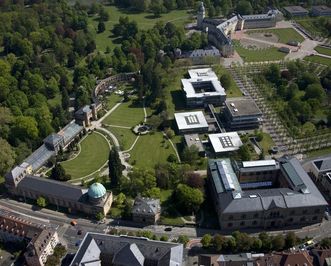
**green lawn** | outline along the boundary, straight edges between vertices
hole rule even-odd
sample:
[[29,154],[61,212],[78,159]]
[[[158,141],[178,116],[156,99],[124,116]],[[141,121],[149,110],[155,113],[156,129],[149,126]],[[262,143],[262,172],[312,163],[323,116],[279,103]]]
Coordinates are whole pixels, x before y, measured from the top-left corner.
[[119,140],[122,150],[126,150],[129,149],[134,142],[137,136],[131,131],[131,129],[118,128],[114,127],[107,127],[117,138]]
[[163,136],[161,132],[155,132],[154,134],[146,135],[140,137],[136,144],[134,148],[130,153],[131,154],[130,163],[136,162],[133,166],[146,168],[150,169],[154,169],[155,164],[160,163],[166,163],[167,159],[170,154],[175,154],[174,150],[168,141],[164,140]]
[[123,103],[103,121],[105,124],[122,126],[131,127],[136,125],[143,121],[144,117],[144,114],[142,106],[138,104],[138,105],[131,101]]
[[[231,85],[228,89],[227,87],[226,90],[227,97],[231,98],[232,97],[238,97],[242,96],[242,93],[234,80],[231,74],[230,73],[231,79]],[[219,78],[224,74],[227,73],[229,74],[228,70],[223,67],[219,65],[213,67],[213,69]]]
[[315,49],[318,53],[326,55],[331,56],[331,49],[329,48],[324,47],[320,46],[316,46],[318,47],[315,47]]
[[266,155],[270,149],[274,146],[275,146],[274,142],[269,134],[265,133],[263,133],[263,138],[261,142],[259,142],[259,143],[263,150]]
[[302,42],[304,41],[304,37],[303,37],[295,30],[291,28],[279,28],[281,29],[276,29],[258,30],[254,30],[248,31],[248,33],[259,32],[271,33],[275,34],[279,38],[279,42],[282,43],[286,44],[287,43],[290,41],[295,41]]
[[79,154],[75,159],[61,163],[64,168],[65,168],[66,172],[72,176],[72,179],[80,178],[90,174],[97,170],[105,164],[108,159],[109,152],[109,148],[108,144],[106,140],[103,136],[98,133],[92,133],[85,138],[80,144],[81,148],[81,152]]
[[314,56],[306,56],[304,59],[304,60],[320,64],[326,65],[330,67],[331,67],[331,59],[329,58],[324,57],[316,55],[312,55]]
[[319,24],[318,21],[321,18],[316,17],[314,18],[308,18],[296,19],[296,22],[299,24],[308,31],[311,35],[316,36],[321,36],[325,37],[327,36],[327,32],[324,32],[322,28],[320,28],[315,24],[317,21],[317,25]]
[[329,154],[331,154],[331,147],[327,148],[325,148],[313,151],[308,152],[307,155],[310,158],[321,156]]
[[109,110],[122,100],[122,97],[116,94],[112,93],[109,97],[108,95],[107,102],[107,106],[108,110]]
[[269,48],[265,49],[257,50],[245,49],[247,48],[242,47],[238,41],[234,41],[235,47],[235,49],[245,62],[252,62],[269,61],[273,61],[280,60],[284,59],[284,58],[286,54],[279,51],[278,52],[278,48],[274,47]]
[[129,16],[130,20],[134,20],[137,22],[139,29],[149,29],[153,27],[156,23],[160,21],[167,22],[172,22],[176,25],[181,27],[191,20],[191,16],[187,10],[175,10],[168,13],[164,14],[157,18],[156,19],[152,13],[133,13],[123,9],[120,9],[114,6],[104,6],[105,10],[107,10],[110,16],[110,20],[105,23],[106,29],[103,33],[97,33],[98,17],[94,16],[89,17],[89,24],[92,29],[94,29],[96,35],[95,39],[96,41],[97,49],[101,51],[105,51],[107,46],[114,48],[115,46],[120,44],[120,40],[117,39],[113,36],[111,31],[114,25],[114,24],[118,23],[120,16]]

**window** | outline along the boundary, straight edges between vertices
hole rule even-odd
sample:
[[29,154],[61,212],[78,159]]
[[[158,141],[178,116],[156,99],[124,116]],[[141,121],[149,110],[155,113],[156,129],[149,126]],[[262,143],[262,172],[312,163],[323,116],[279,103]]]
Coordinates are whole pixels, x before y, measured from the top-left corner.
[[233,220],[233,216],[231,214],[229,217],[229,220]]
[[243,221],[239,224],[242,226],[246,225],[245,224],[245,222]]
[[305,217],[301,217],[300,220],[302,222],[303,222],[307,219]]
[[318,220],[317,219],[317,216],[315,216],[311,219],[314,221]]
[[244,214],[241,216],[243,220],[244,219],[246,218],[246,214]]
[[228,223],[228,227],[232,227],[233,224],[232,223]]
[[307,210],[303,210],[302,213],[303,214],[307,214]]
[[258,224],[257,223],[257,221],[255,220],[251,223],[254,225]]
[[289,213],[292,215],[296,214],[295,213],[295,211],[293,210]]
[[258,218],[258,213],[255,213],[254,216],[254,218]]
[[289,218],[288,221],[288,222],[292,223],[293,222],[293,218]]
[[315,209],[314,213],[316,214],[320,212],[320,209]]

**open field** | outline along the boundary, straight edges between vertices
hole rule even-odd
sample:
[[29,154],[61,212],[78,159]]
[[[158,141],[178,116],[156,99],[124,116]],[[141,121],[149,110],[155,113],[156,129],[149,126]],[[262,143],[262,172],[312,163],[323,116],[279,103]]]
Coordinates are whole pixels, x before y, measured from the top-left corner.
[[122,126],[131,127],[136,125],[143,121],[144,117],[144,114],[142,106],[131,101],[123,103],[103,121],[105,124]]
[[154,169],[155,164],[160,163],[166,163],[167,159],[170,154],[175,154],[174,150],[168,141],[163,138],[163,134],[160,132],[156,132],[153,134],[145,135],[140,137],[132,151],[129,153],[131,154],[130,163],[137,167],[150,169]]
[[279,28],[281,29],[276,29],[258,30],[252,30],[248,31],[248,34],[257,32],[270,33],[277,35],[278,39],[279,42],[282,43],[286,44],[287,43],[290,41],[294,41],[303,42],[304,40],[304,38],[295,30],[291,28]]
[[129,16],[130,20],[134,20],[137,22],[139,29],[149,29],[153,27],[156,23],[160,21],[167,22],[171,22],[178,26],[183,26],[189,21],[191,16],[187,10],[175,10],[165,14],[163,14],[159,17],[155,18],[152,13],[137,13],[129,12],[126,10],[118,8],[114,6],[104,6],[105,10],[109,13],[110,17],[109,21],[105,22],[105,31],[101,33],[97,33],[98,17],[94,16],[89,17],[89,23],[91,28],[94,28],[96,36],[96,41],[97,49],[101,51],[105,51],[107,47],[114,48],[115,46],[120,44],[120,40],[117,39],[113,36],[111,31],[114,25],[114,24],[118,23],[120,16]]
[[235,49],[245,62],[252,62],[267,61],[271,61],[282,60],[285,56],[286,54],[279,51],[278,50],[278,49],[274,47],[265,49],[255,50],[246,49],[242,47],[238,41],[234,41],[235,47]]
[[107,142],[105,138],[101,135],[97,133],[92,133],[85,138],[80,144],[81,150],[78,156],[72,160],[66,161],[60,164],[63,166],[67,173],[71,175],[72,179],[79,178],[90,174],[97,170],[105,164],[108,159],[109,151],[109,147]]
[[134,142],[137,136],[131,131],[131,129],[120,128],[112,127],[107,127],[117,138],[123,151],[129,149]]
[[331,49],[329,48],[324,47],[320,46],[316,46],[318,47],[315,47],[315,49],[318,53],[326,55],[331,56]]
[[306,56],[304,59],[304,60],[320,64],[326,65],[330,67],[331,67],[331,59],[329,58],[324,57],[316,55],[312,55],[314,56]]

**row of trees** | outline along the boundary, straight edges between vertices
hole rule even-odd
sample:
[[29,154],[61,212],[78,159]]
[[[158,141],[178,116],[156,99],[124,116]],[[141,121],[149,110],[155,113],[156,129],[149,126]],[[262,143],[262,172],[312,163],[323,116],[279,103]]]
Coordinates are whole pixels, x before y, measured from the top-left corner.
[[234,231],[230,237],[226,237],[219,234],[212,236],[208,234],[204,235],[201,241],[203,248],[208,248],[214,249],[218,252],[229,252],[233,253],[246,252],[262,252],[279,251],[290,248],[296,245],[302,241],[292,232],[287,233],[285,237],[281,234],[272,236],[264,232],[260,233],[258,237],[253,237],[244,232]]

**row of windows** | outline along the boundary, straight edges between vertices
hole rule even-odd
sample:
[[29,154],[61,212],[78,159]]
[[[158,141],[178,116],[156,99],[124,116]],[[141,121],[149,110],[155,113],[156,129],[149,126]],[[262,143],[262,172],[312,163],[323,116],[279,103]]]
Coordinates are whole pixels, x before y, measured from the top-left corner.
[[[240,224],[240,226],[244,226],[250,224],[249,223],[245,224],[247,223],[245,221],[241,221]],[[301,217],[300,220],[300,222],[304,222],[308,220],[307,219],[306,217]],[[256,226],[258,222],[255,219],[251,224],[252,226]],[[291,218],[287,219],[288,224],[289,223],[291,223],[295,220],[292,218]],[[232,227],[233,225],[234,224],[230,222],[226,225],[229,227]],[[317,216],[314,216],[312,219],[312,221],[316,221],[317,220]],[[271,226],[274,226],[275,224],[274,220],[271,224]]]

